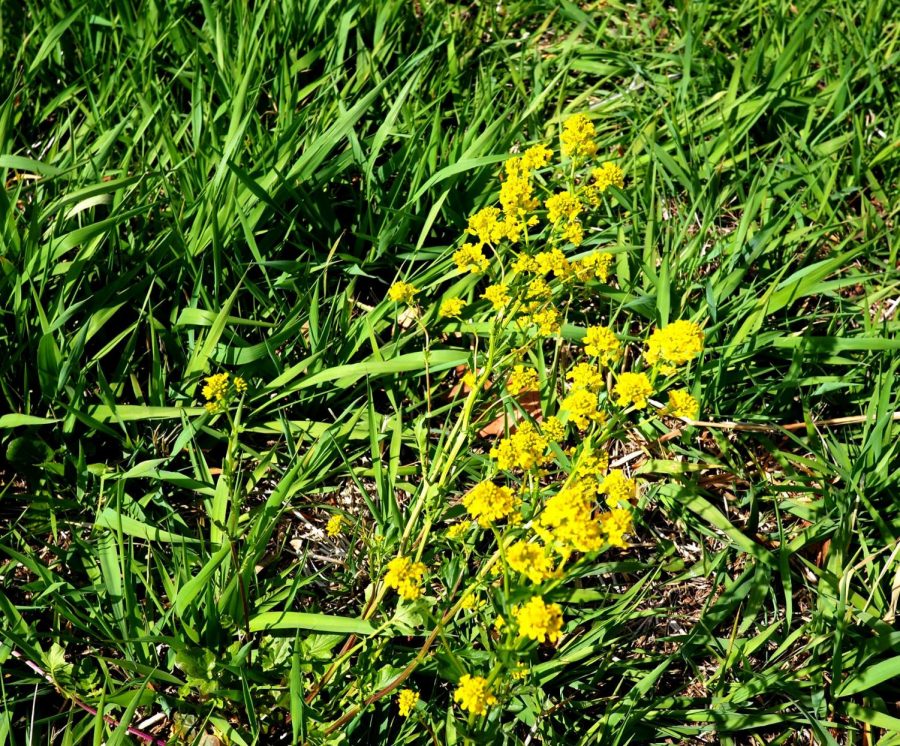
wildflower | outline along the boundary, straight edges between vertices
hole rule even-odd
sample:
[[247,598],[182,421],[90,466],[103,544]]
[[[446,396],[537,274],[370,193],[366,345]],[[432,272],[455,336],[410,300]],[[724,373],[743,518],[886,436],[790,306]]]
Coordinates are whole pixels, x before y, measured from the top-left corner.
[[474,274],[478,274],[487,270],[489,266],[489,262],[487,258],[484,254],[480,245],[476,244],[464,244],[461,248],[456,251],[453,256],[453,260],[457,267],[461,271],[468,271]]
[[484,677],[465,674],[460,677],[458,686],[454,693],[454,701],[459,703],[464,710],[476,715],[484,715],[490,706],[496,705],[498,701],[489,688],[488,682]]
[[531,280],[528,284],[526,290],[526,298],[534,300],[548,300],[552,295],[552,290],[547,282],[542,277],[538,277]]
[[494,629],[498,632],[504,627],[506,623],[504,618],[502,615],[498,615],[495,619],[493,625]]
[[559,639],[563,620],[560,606],[554,603],[546,604],[540,596],[535,596],[522,606],[514,608],[513,612],[519,629],[519,636],[528,638],[542,643],[546,641],[555,642]]
[[553,576],[553,564],[545,549],[540,544],[518,541],[507,548],[505,556],[507,563],[512,570],[524,574],[534,583],[540,583]]
[[460,298],[449,298],[442,301],[441,305],[438,312],[440,317],[459,317],[465,306],[465,301]]
[[493,207],[486,207],[469,217],[467,232],[472,235],[477,237],[480,243],[496,244],[506,236],[506,229],[501,219],[501,212],[499,208]]
[[595,127],[583,112],[568,118],[563,125],[563,130],[561,134],[561,145],[562,153],[573,158],[589,157],[595,154],[597,150],[597,145],[593,139],[596,134]]
[[[511,218],[520,217],[530,210],[534,210],[538,205],[538,200],[532,196],[532,185],[526,174],[512,174],[501,185],[499,199],[507,219]],[[509,236],[509,224],[506,224],[504,232]]]
[[521,424],[516,432],[507,438],[502,439],[497,446],[491,449],[490,456],[498,461],[498,467],[503,470],[511,470],[518,467],[526,471],[535,466],[541,465],[546,459],[547,440],[539,434],[531,423],[526,421]]
[[621,351],[621,344],[615,334],[610,328],[603,326],[588,326],[583,342],[586,354],[599,357],[601,365],[608,365],[615,361]]
[[562,235],[563,239],[570,242],[575,246],[579,246],[583,242],[584,234],[581,222],[577,220],[569,220],[565,226]]
[[566,396],[561,403],[560,408],[567,412],[570,420],[581,430],[585,430],[591,422],[603,422],[605,418],[604,414],[597,410],[597,398],[596,394],[585,389],[575,389]]
[[470,524],[467,522],[459,522],[450,526],[447,530],[446,534],[449,539],[453,540],[457,540],[463,536],[467,531]]
[[401,597],[408,600],[414,600],[422,596],[421,582],[427,568],[423,563],[411,561],[408,557],[399,556],[391,560],[388,564],[388,570],[384,579],[387,587],[396,589]]
[[516,255],[516,258],[511,267],[513,272],[521,274],[527,272],[538,272],[539,268],[536,259],[525,254],[520,253]]
[[604,386],[604,378],[600,369],[586,362],[582,362],[575,365],[566,376],[566,380],[571,380],[573,389],[583,389],[595,393],[601,390]]
[[637,487],[635,480],[628,478],[622,470],[614,469],[607,475],[599,486],[598,491],[602,494],[606,494],[606,502],[611,507],[615,507],[621,502],[629,502],[635,498]]
[[552,541],[556,549],[565,555],[574,550],[584,552],[595,551],[601,547],[603,540],[600,523],[593,517],[595,485],[591,480],[577,480],[548,499],[534,530],[546,541]]
[[502,284],[495,284],[487,287],[481,297],[491,302],[492,305],[495,310],[502,310],[509,302],[510,298],[507,285]]
[[654,330],[647,342],[647,350],[644,357],[649,365],[661,364],[661,370],[665,373],[673,373],[676,366],[683,365],[701,354],[704,343],[704,333],[699,325],[691,321],[679,320],[663,328]]
[[557,416],[551,416],[544,419],[541,426],[544,435],[549,441],[560,442],[564,440],[566,436],[566,430],[565,426]]
[[485,481],[476,485],[464,496],[462,503],[472,517],[476,519],[479,525],[483,528],[489,527],[492,522],[500,520],[510,515],[516,509],[518,502],[512,491],[507,487],[497,485],[490,481]]
[[571,270],[571,264],[560,249],[556,248],[549,251],[540,252],[534,256],[535,271],[543,274],[547,274],[551,272],[557,277],[561,278],[567,276]]
[[527,149],[522,155],[520,159],[522,169],[528,172],[545,166],[549,164],[552,157],[553,151],[549,148],[542,144],[538,144]]
[[248,386],[246,380],[242,377],[237,376],[234,379],[233,383],[235,391],[241,394],[247,392]]
[[685,389],[672,390],[668,394],[668,405],[664,408],[663,412],[676,417],[691,419],[695,417],[699,409],[698,401]]
[[574,271],[577,278],[582,281],[595,278],[604,283],[608,282],[609,272],[613,258],[612,254],[604,252],[590,255],[574,263]]
[[[464,387],[468,387],[469,390],[476,388],[478,382],[478,378],[482,371],[476,372],[470,369],[467,369],[465,374],[462,376],[461,381]],[[488,388],[488,382],[486,379],[482,388]]]
[[523,321],[527,319],[530,323],[538,328],[538,333],[543,336],[553,336],[559,334],[561,328],[559,311],[551,305],[539,310],[533,310],[530,314],[523,317]]
[[624,175],[622,169],[617,165],[611,162],[606,162],[599,167],[592,170],[592,174],[597,188],[601,193],[605,192],[610,186],[615,186],[621,189],[624,187]]
[[597,453],[589,449],[584,449],[580,455],[575,467],[575,472],[576,476],[586,479],[596,479],[604,473],[608,469],[609,463],[609,456],[604,452]]
[[601,523],[606,542],[612,546],[627,549],[628,545],[624,538],[625,534],[632,532],[632,516],[630,511],[626,508],[615,508],[610,511],[601,515]]
[[334,514],[329,520],[326,526],[326,533],[331,537],[338,535],[342,529],[343,517],[339,514]]
[[408,717],[414,709],[419,699],[419,693],[413,690],[406,688],[398,692],[397,702],[399,713],[402,717]]
[[583,206],[579,199],[573,194],[567,190],[553,195],[546,200],[545,205],[548,211],[548,219],[551,223],[555,223],[563,219],[570,221],[575,219],[583,210]]
[[626,372],[619,375],[617,382],[613,390],[617,398],[616,402],[621,408],[633,403],[634,409],[644,409],[647,405],[647,397],[653,393],[653,388],[645,373]]
[[226,398],[228,391],[229,374],[226,372],[213,375],[204,379],[205,384],[202,390],[203,396],[209,401],[222,401]]
[[412,304],[414,297],[419,291],[412,284],[402,281],[398,281],[391,286],[388,292],[388,297],[391,301]]
[[510,394],[517,395],[523,391],[534,391],[539,389],[539,380],[536,370],[520,365],[516,365],[507,380],[506,387]]

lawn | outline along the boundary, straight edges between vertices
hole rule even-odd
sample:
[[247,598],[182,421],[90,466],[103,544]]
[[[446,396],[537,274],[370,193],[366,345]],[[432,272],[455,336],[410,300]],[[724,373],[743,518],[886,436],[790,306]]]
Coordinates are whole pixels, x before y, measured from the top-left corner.
[[900,4],[886,0],[802,2],[490,2],[307,0],[0,0],[0,654],[0,745],[73,744],[900,744],[900,334]]

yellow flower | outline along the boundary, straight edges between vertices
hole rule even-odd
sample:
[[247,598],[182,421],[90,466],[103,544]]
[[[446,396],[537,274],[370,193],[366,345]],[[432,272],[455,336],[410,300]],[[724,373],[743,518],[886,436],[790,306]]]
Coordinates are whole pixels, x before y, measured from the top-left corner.
[[483,528],[489,527],[492,522],[500,520],[510,515],[518,505],[518,500],[510,489],[504,486],[499,486],[490,481],[485,481],[476,485],[464,496],[462,503],[472,517],[476,519],[479,525]]
[[339,514],[334,514],[329,520],[326,526],[326,531],[329,536],[336,536],[341,532],[342,528],[343,517]]
[[589,157],[595,154],[598,148],[593,139],[596,134],[595,127],[583,112],[570,117],[565,121],[561,135],[561,148],[563,154],[574,158]]
[[[499,199],[507,219],[521,216],[538,206],[538,200],[532,196],[532,185],[526,174],[512,174],[501,185]],[[510,232],[510,224],[506,223],[504,227],[504,234],[508,236]]]
[[468,592],[462,597],[460,608],[464,610],[474,610],[479,608],[484,605],[484,602],[479,599],[477,593]]
[[599,167],[592,170],[592,174],[597,188],[601,193],[605,192],[610,186],[615,186],[621,189],[624,187],[624,174],[621,168],[612,162],[606,162]]
[[527,637],[541,643],[545,641],[555,642],[560,638],[563,619],[560,605],[553,603],[547,605],[540,596],[535,596],[522,606],[515,608],[513,612],[519,629],[519,637]]
[[663,328],[654,330],[647,342],[647,350],[644,357],[649,365],[663,364],[664,372],[673,372],[673,366],[678,366],[686,363],[702,353],[704,342],[704,333],[699,325],[691,321],[679,320]]
[[601,370],[589,363],[582,362],[575,365],[566,376],[566,380],[571,380],[573,389],[583,389],[595,393],[600,391],[604,386],[604,378]]
[[599,486],[598,490],[601,494],[605,494],[607,504],[611,507],[615,507],[621,502],[627,503],[636,497],[637,486],[636,481],[627,477],[623,471],[618,469],[614,469],[606,476]]
[[203,396],[209,401],[221,402],[227,398],[229,375],[226,371],[222,373],[213,375],[204,379],[205,384],[202,390]]
[[519,252],[511,267],[512,271],[519,274],[527,272],[538,272],[539,268],[535,258]]
[[586,430],[591,422],[603,422],[605,418],[604,414],[597,409],[597,398],[596,394],[585,389],[575,389],[564,398],[560,406],[562,410],[568,412],[568,418],[581,430]]
[[509,302],[510,298],[507,285],[502,284],[495,284],[487,287],[481,297],[491,302],[492,305],[495,310],[502,310]]
[[459,522],[452,525],[448,528],[446,533],[448,538],[452,540],[458,540],[466,533],[470,525],[466,520],[462,522]]
[[491,449],[490,456],[498,461],[498,467],[503,470],[511,470],[518,467],[526,471],[535,466],[539,466],[546,461],[545,453],[548,445],[547,440],[541,436],[530,422],[525,421],[521,424],[516,432],[507,438],[502,439],[497,446]]
[[571,264],[560,249],[556,248],[549,251],[540,252],[534,256],[533,260],[535,268],[534,271],[544,274],[552,272],[554,276],[562,278],[567,276],[571,270]]
[[464,710],[476,715],[485,715],[489,707],[499,702],[490,689],[487,681],[484,677],[465,674],[459,679],[459,684],[454,693],[454,701],[459,703]]
[[570,220],[565,226],[562,235],[563,238],[571,243],[575,246],[579,246],[583,241],[584,234],[582,225],[579,220]]
[[438,312],[440,317],[459,317],[465,306],[465,301],[460,298],[449,298],[442,301],[441,305]]
[[588,449],[584,449],[580,455],[575,467],[575,472],[576,476],[588,479],[596,479],[604,473],[608,469],[609,463],[609,456],[604,452],[598,453]]
[[601,522],[606,542],[612,546],[627,549],[628,545],[624,538],[625,534],[632,532],[632,516],[630,511],[626,508],[615,508],[610,511],[601,515]]
[[241,377],[235,377],[233,382],[235,390],[239,393],[244,393],[247,391],[248,387],[247,383],[245,379]]
[[604,283],[608,282],[609,272],[613,259],[613,255],[605,252],[591,255],[579,260],[574,263],[574,269],[576,277],[581,281],[585,281],[595,278]]
[[673,390],[668,393],[668,405],[662,412],[676,417],[692,419],[697,415],[699,408],[697,400],[685,389]]
[[476,236],[481,243],[495,244],[504,238],[507,232],[502,220],[500,209],[495,207],[486,207],[469,217],[467,232],[472,235]]
[[550,416],[543,420],[541,428],[545,437],[550,441],[560,443],[566,438],[566,430],[565,426],[557,416]]
[[505,625],[505,620],[502,615],[498,615],[495,619],[493,625],[495,631],[499,632]]
[[453,254],[453,259],[457,267],[461,271],[468,271],[474,274],[480,273],[486,271],[489,266],[489,262],[482,250],[481,245],[475,244],[465,244]]
[[517,395],[523,391],[535,391],[539,389],[539,381],[537,373],[534,369],[528,368],[522,365],[516,365],[507,380],[506,387],[510,394]]
[[553,153],[552,149],[542,144],[537,144],[527,149],[522,155],[520,159],[523,170],[530,171],[543,167],[549,164]]
[[517,541],[506,550],[506,561],[511,569],[525,575],[534,583],[540,583],[553,576],[553,562],[541,545],[522,541]]
[[522,321],[530,324],[538,328],[538,333],[542,336],[554,336],[559,334],[561,328],[559,311],[554,306],[550,305],[542,309],[532,310],[530,314],[523,315]]
[[552,295],[552,290],[547,282],[542,277],[538,277],[531,280],[528,284],[526,290],[526,298],[533,300],[548,300]]
[[576,481],[565,487],[547,500],[534,531],[548,542],[552,542],[557,551],[565,555],[573,551],[590,552],[601,548],[603,540],[600,522],[593,517],[594,506],[595,482],[590,479]]
[[516,668],[510,672],[510,675],[513,680],[521,680],[527,677],[530,672],[530,669],[522,664],[517,664]]
[[397,702],[399,713],[402,717],[408,717],[414,709],[419,699],[419,694],[415,691],[407,688],[402,690],[398,693]]
[[588,326],[583,342],[586,354],[599,357],[601,365],[609,365],[617,359],[621,351],[621,344],[615,334],[610,328],[603,326]]
[[653,388],[646,374],[642,373],[625,372],[619,375],[613,391],[617,398],[617,406],[624,407],[633,403],[634,409],[644,409],[647,405],[647,397],[653,393]]
[[412,304],[415,295],[420,291],[411,284],[403,281],[398,281],[391,286],[388,292],[388,297],[391,301]]
[[387,587],[396,589],[401,597],[408,600],[414,600],[422,596],[421,582],[427,568],[423,563],[413,561],[406,557],[400,556],[391,560],[388,564],[388,571],[384,579]]
[[552,224],[563,219],[570,221],[575,220],[583,210],[583,206],[579,199],[573,194],[567,190],[553,195],[546,200],[545,205],[548,211],[548,219]]

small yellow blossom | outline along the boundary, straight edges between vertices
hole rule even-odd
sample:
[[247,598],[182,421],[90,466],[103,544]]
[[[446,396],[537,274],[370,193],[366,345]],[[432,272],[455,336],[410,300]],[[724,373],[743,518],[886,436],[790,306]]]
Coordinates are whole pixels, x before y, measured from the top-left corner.
[[508,288],[505,284],[495,284],[487,287],[481,297],[491,302],[493,308],[498,311],[503,309],[508,304],[510,299]]
[[519,274],[530,272],[539,272],[539,267],[535,258],[523,253],[518,253],[511,267],[512,271]]
[[579,456],[575,469],[576,476],[587,479],[596,479],[604,474],[609,466],[609,457],[607,453],[603,452],[595,452],[589,449],[585,449]]
[[528,172],[545,166],[549,164],[553,154],[553,150],[542,144],[538,144],[528,148],[522,155],[520,159],[522,169]]
[[601,515],[601,522],[606,542],[612,546],[627,549],[628,545],[624,538],[625,534],[632,532],[632,516],[630,510],[626,508],[613,508],[612,510]]
[[575,365],[566,376],[566,379],[572,381],[572,389],[583,389],[595,393],[600,391],[604,386],[604,379],[602,371],[598,368],[590,363],[583,362]]
[[541,436],[530,422],[526,421],[521,423],[516,432],[508,437],[501,440],[490,452],[490,456],[498,461],[498,467],[503,470],[509,470],[520,468],[526,471],[535,466],[539,466],[546,461],[545,453],[548,445],[547,440]]
[[560,404],[560,408],[568,413],[568,418],[581,430],[587,429],[591,422],[603,422],[605,418],[604,414],[597,409],[597,398],[596,394],[585,389],[575,389],[568,394]]
[[504,627],[506,623],[504,618],[502,615],[498,615],[495,619],[493,625],[495,631],[499,632]]
[[406,688],[398,692],[397,702],[399,713],[402,717],[408,717],[414,709],[419,699],[419,693],[413,690]]
[[637,490],[637,485],[635,480],[628,478],[622,470],[614,469],[606,476],[599,486],[598,491],[602,494],[606,494],[606,502],[611,507],[617,507],[621,501],[627,503],[635,498]]
[[468,521],[464,521],[453,524],[449,527],[446,532],[447,537],[452,540],[458,540],[464,535],[465,535],[470,525]]
[[590,157],[597,152],[598,146],[593,139],[597,133],[595,127],[585,114],[579,113],[568,118],[563,125],[563,130],[561,134],[561,148],[563,155],[578,158]]
[[545,205],[547,209],[549,222],[554,223],[561,220],[571,221],[577,218],[584,208],[579,199],[573,194],[567,190],[553,195],[546,200]]
[[575,246],[580,246],[583,241],[584,235],[582,223],[578,220],[569,220],[566,224],[563,230],[562,235],[563,239],[570,242]]
[[550,305],[544,308],[533,309],[527,314],[523,315],[521,320],[523,323],[530,324],[537,327],[538,333],[542,336],[554,336],[559,334],[561,329],[561,324],[559,311],[554,306]]
[[613,255],[606,252],[589,255],[575,262],[573,266],[576,277],[582,282],[592,279],[598,279],[605,284],[608,281],[610,268],[613,260]]
[[506,228],[501,218],[501,212],[499,208],[493,207],[486,207],[469,217],[467,232],[472,235],[477,237],[480,243],[494,244],[506,237]]
[[491,706],[495,705],[499,702],[490,689],[487,681],[484,677],[465,674],[460,677],[458,686],[454,693],[454,701],[460,704],[463,709],[475,715],[484,715]]
[[510,515],[518,507],[518,501],[510,488],[503,486],[499,486],[490,481],[484,481],[474,486],[463,498],[462,503],[472,517],[476,519],[479,525],[483,528],[490,526],[492,522],[500,520]]
[[396,589],[401,597],[408,600],[414,600],[422,596],[421,582],[427,568],[423,563],[413,561],[406,557],[400,556],[391,560],[388,564],[388,570],[384,579],[387,587]]
[[[532,190],[532,185],[526,174],[512,174],[501,185],[499,199],[507,220],[511,218],[519,218],[529,211],[534,209],[539,205],[538,200],[533,197]],[[516,240],[510,235],[510,223],[504,223],[504,233],[512,240]]]
[[552,272],[556,277],[563,278],[567,276],[571,271],[571,264],[560,249],[555,248],[551,250],[540,252],[534,256],[533,260],[535,268],[534,270],[542,274],[547,274]]
[[467,271],[471,273],[476,274],[486,271],[489,266],[489,262],[480,245],[474,244],[465,244],[453,254],[453,259],[455,264],[460,271]]
[[517,395],[524,391],[535,391],[539,389],[539,378],[536,370],[520,365],[515,365],[507,380],[506,387],[510,394]]
[[566,438],[566,430],[565,426],[557,416],[551,416],[544,419],[541,426],[542,431],[545,437],[550,441],[560,443]]
[[691,321],[679,320],[663,328],[654,330],[647,342],[647,350],[644,357],[649,365],[661,364],[662,372],[674,372],[674,367],[685,364],[701,354],[704,344],[704,333],[699,325]]
[[443,300],[439,309],[439,316],[444,318],[451,317],[458,317],[462,312],[465,306],[465,301],[460,298],[448,298]]
[[483,606],[484,602],[479,598],[477,593],[468,592],[462,597],[460,608],[464,610],[474,610]]
[[603,326],[588,326],[583,342],[586,354],[599,357],[601,365],[609,365],[617,359],[621,352],[621,344],[615,334],[610,328]]
[[339,514],[334,514],[329,520],[326,526],[326,531],[329,536],[335,536],[341,533],[343,520],[343,516]]
[[530,300],[548,300],[552,295],[552,290],[547,282],[542,277],[538,277],[531,280],[528,284],[526,290],[526,297]]
[[530,673],[530,669],[522,664],[517,664],[516,668],[510,672],[510,675],[513,680],[522,680],[526,678]]
[[600,549],[603,541],[601,523],[593,517],[596,485],[593,479],[575,481],[562,489],[547,500],[538,522],[535,526],[535,531],[547,542],[552,542],[555,549],[565,555],[573,551],[588,552]]
[[555,642],[560,638],[563,619],[560,606],[554,603],[546,604],[541,596],[535,596],[522,606],[514,609],[514,614],[519,630],[519,637],[527,637],[538,642]]
[[506,550],[505,556],[507,563],[512,570],[524,574],[534,583],[540,583],[553,576],[553,563],[546,551],[540,544],[517,541]]
[[420,291],[411,284],[403,281],[398,281],[392,285],[388,291],[388,297],[391,301],[410,304],[412,303],[415,295]]
[[676,417],[692,419],[696,416],[699,410],[699,405],[696,399],[685,389],[673,390],[668,393],[668,405],[664,408],[663,412]]
[[647,405],[647,397],[653,393],[653,388],[646,374],[642,373],[625,372],[619,375],[613,391],[617,398],[617,406],[624,407],[632,403],[635,409],[644,409]]
[[233,384],[236,391],[241,394],[246,392],[248,388],[248,384],[244,378],[239,376],[234,378]]
[[621,168],[617,165],[611,162],[606,162],[599,167],[592,170],[592,174],[597,188],[601,193],[605,192],[611,185],[620,188],[624,188],[624,174]]
[[203,396],[209,401],[222,401],[226,398],[228,391],[229,374],[226,372],[213,375],[204,379],[205,384],[202,390]]

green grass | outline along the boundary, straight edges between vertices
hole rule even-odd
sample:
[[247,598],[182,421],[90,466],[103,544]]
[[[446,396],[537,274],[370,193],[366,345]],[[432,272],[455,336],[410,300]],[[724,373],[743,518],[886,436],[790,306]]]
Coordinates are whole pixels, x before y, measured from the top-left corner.
[[[422,495],[421,463],[448,451],[452,417],[446,391],[472,355],[467,341],[450,333],[424,340],[420,328],[398,326],[385,290],[400,277],[431,288],[446,280],[467,216],[492,200],[499,164],[516,144],[555,140],[567,114],[589,111],[602,153],[617,153],[629,185],[585,247],[612,247],[618,284],[608,298],[620,316],[655,325],[679,318],[703,319],[709,348],[693,383],[706,421],[765,425],[762,430],[694,427],[660,447],[663,425],[641,427],[639,474],[647,481],[633,550],[592,565],[568,591],[571,623],[557,654],[535,665],[535,689],[472,738],[487,743],[900,743],[900,637],[894,618],[900,597],[898,232],[900,15],[896,3],[586,3],[300,2],[165,1],[26,0],[0,5],[0,174],[0,447],[0,744],[129,743],[125,730],[161,713],[159,737],[193,744],[212,731],[233,743],[322,743],[331,727],[350,743],[431,743],[433,736],[398,719],[391,697],[361,703],[397,678],[428,637],[415,619],[372,636],[387,617],[362,621],[370,579],[419,525],[409,510]],[[449,660],[439,646],[412,674],[446,743],[463,742],[465,720],[453,725]],[[249,380],[239,440],[203,413],[199,382],[222,369]],[[359,511],[341,541],[308,539],[351,495]],[[462,482],[484,473],[484,455],[465,453],[452,472]],[[465,573],[459,556],[431,557],[448,587]],[[319,697],[311,697],[334,659],[353,647]],[[570,342],[590,320],[589,311],[564,328]],[[478,637],[453,640],[476,663]],[[105,711],[121,728],[85,711],[76,701]]]

